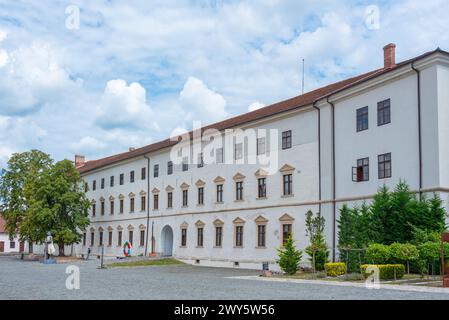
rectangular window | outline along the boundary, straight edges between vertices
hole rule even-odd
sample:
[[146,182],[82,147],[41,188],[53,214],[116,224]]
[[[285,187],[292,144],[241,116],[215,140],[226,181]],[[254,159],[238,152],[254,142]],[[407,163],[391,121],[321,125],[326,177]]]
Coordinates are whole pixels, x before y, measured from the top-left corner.
[[259,178],[258,181],[258,198],[266,198],[266,178]]
[[188,171],[188,167],[189,167],[188,163],[188,159],[186,158],[184,158],[182,162],[182,170],[183,172]]
[[217,203],[222,203],[223,201],[223,186],[224,185],[220,184],[218,185],[217,186]]
[[103,244],[103,231],[100,231],[99,234],[99,246],[102,246]]
[[224,151],[223,153],[224,149],[222,148],[217,148],[216,151],[216,162],[217,164],[221,164],[224,163]]
[[157,164],[154,165],[153,174],[154,178],[160,177],[159,176],[159,165]]
[[288,196],[293,194],[292,185],[292,174],[287,174],[283,175],[283,194],[284,196]]
[[357,109],[356,112],[357,132],[363,131],[368,129],[369,123],[368,111],[368,107],[364,107],[364,108]]
[[88,183],[86,181],[84,184],[84,189],[85,193],[87,193],[89,189],[88,187]]
[[145,244],[145,230],[141,230],[140,233],[140,246],[144,246]]
[[101,189],[104,189],[105,187],[105,180],[103,177],[101,180]]
[[114,205],[115,203],[112,199],[110,202],[110,215],[113,215],[114,213]]
[[200,168],[204,167],[204,164],[203,153],[199,153],[201,154],[198,154],[198,162],[197,167]]
[[92,185],[92,190],[95,191],[96,189],[96,180],[93,180]]
[[159,196],[158,194],[154,194],[153,197],[153,206],[154,210],[158,210],[159,208]]
[[222,232],[223,230],[221,226],[217,226],[215,229],[215,246],[217,247],[221,247],[222,245]]
[[235,246],[238,247],[242,247],[243,245],[243,226],[236,226],[235,229],[236,234],[234,235],[236,236],[235,241]]
[[118,243],[117,241],[118,245],[118,246],[122,246],[122,231],[118,231]]
[[96,204],[92,204],[92,216],[95,217],[96,215]]
[[109,231],[108,238],[108,246],[112,246],[112,241],[113,235],[112,231]]
[[128,240],[131,245],[133,245],[133,231],[131,230],[129,230],[129,236]]
[[204,203],[204,187],[199,187],[198,190],[198,203],[199,205],[203,205]]
[[15,241],[10,241],[10,249],[15,249],[16,243]]
[[186,247],[187,239],[187,230],[188,229],[185,228],[181,229],[181,245],[182,247]]
[[132,198],[130,200],[130,212],[134,212],[135,208],[135,202],[134,200],[136,199]]
[[91,232],[91,238],[90,245],[93,246],[94,246],[94,241],[95,233],[93,232]]
[[266,245],[266,225],[258,225],[258,247],[265,247]]
[[136,172],[132,171],[130,173],[130,183],[134,183],[135,179],[135,173]]
[[82,239],[83,246],[86,246],[86,234],[84,231],[83,236],[83,241]]
[[124,183],[124,174],[122,174],[124,173],[120,174],[119,178],[120,182],[119,180],[120,185],[123,185]]
[[361,159],[357,159],[357,167],[353,167],[353,181],[356,182],[360,182],[369,181],[369,158],[365,158]]
[[123,214],[124,212],[124,200],[122,199],[120,199],[120,214]]
[[283,224],[282,227],[282,241],[283,245],[285,245],[288,239],[292,234],[292,224]]
[[383,154],[378,156],[378,178],[381,179],[391,178],[392,174],[392,170],[391,153],[386,153],[388,154]]
[[188,205],[188,190],[183,190],[182,193],[183,198],[181,199],[183,199],[182,204],[183,207],[187,207]]
[[243,143],[237,143],[236,145],[235,143],[234,150],[235,160],[239,160],[243,158]]
[[236,182],[236,200],[238,201],[243,200],[243,182]]
[[172,175],[173,173],[173,162],[171,161],[170,160],[167,164],[167,173],[168,175]]
[[114,187],[114,176],[111,176],[110,179],[110,187]]
[[197,246],[199,247],[203,247],[203,233],[204,229],[202,228],[197,228]]
[[266,138],[264,137],[262,137],[257,139],[257,155],[261,155],[266,153]]
[[146,211],[146,196],[141,196],[141,209],[142,213],[144,211]]
[[141,169],[141,180],[146,180],[146,168],[144,167],[142,168]]
[[391,104],[391,100],[387,99],[378,103],[377,108],[378,122],[378,126],[381,126],[387,124],[391,122],[391,107],[390,109]]
[[101,203],[101,215],[103,216],[105,213],[105,203],[103,200]]
[[173,206],[173,194],[172,192],[168,192],[167,195],[167,208],[172,208]]
[[282,132],[282,150],[289,149],[292,147],[292,132],[293,131],[290,130]]

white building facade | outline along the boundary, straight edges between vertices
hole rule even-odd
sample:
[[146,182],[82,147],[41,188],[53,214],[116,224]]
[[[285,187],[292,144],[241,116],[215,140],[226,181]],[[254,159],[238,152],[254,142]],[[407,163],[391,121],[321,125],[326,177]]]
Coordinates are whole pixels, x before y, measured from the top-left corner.
[[190,263],[203,265],[260,269],[263,262],[270,262],[270,269],[276,269],[277,250],[291,233],[299,249],[303,249],[309,244],[305,228],[306,211],[319,212],[325,217],[327,242],[332,249],[332,257],[336,256],[338,210],[345,203],[352,204],[370,200],[382,184],[393,188],[402,178],[417,192],[439,194],[447,207],[449,200],[449,140],[449,53],[437,50],[408,61],[396,64],[394,44],[384,47],[384,68],[319,89],[280,103],[197,130],[178,141],[165,140],[155,144],[103,159],[85,162],[83,157],[76,157],[76,164],[87,185],[87,197],[92,200],[91,223],[80,245],[75,248],[75,253],[85,253],[90,246],[93,253],[99,253],[102,246],[106,255],[123,256],[123,246],[127,240],[133,243],[132,255],[151,255],[173,256]]

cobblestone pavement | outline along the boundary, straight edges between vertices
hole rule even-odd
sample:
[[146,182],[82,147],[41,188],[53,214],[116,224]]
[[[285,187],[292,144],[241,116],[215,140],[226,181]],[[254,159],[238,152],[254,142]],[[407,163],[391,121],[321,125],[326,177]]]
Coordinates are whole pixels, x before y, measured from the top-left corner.
[[257,271],[200,267],[186,265],[149,267],[98,269],[98,261],[81,261],[74,264],[80,268],[80,290],[66,290],[66,268],[70,264],[44,265],[38,262],[26,262],[10,257],[0,257],[0,299],[194,299],[205,300],[240,299],[245,300],[296,299],[300,300],[313,299],[388,299],[449,299],[449,294],[399,291],[383,289],[379,290],[370,290],[365,288],[336,286],[319,284],[308,284],[288,283],[272,281],[257,281],[231,278],[258,275]]

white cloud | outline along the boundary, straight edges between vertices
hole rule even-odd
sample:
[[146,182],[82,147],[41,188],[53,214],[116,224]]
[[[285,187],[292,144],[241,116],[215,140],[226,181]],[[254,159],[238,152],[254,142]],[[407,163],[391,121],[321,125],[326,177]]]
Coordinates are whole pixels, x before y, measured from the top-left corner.
[[154,119],[153,111],[146,101],[146,90],[138,83],[134,82],[129,85],[122,79],[108,81],[102,97],[97,116],[97,121],[102,127],[107,129],[114,128],[136,128],[159,129]]
[[90,154],[94,153],[95,152],[102,151],[107,145],[106,143],[90,136],[85,136],[79,141],[71,144],[71,148],[75,153]]
[[249,112],[257,110],[262,108],[266,105],[260,102],[255,102],[253,103],[252,104],[248,106],[248,110]]
[[228,114],[226,110],[226,102],[223,96],[208,88],[204,83],[204,82],[194,77],[189,77],[185,84],[183,89],[180,94],[179,98],[181,105],[188,116],[188,119],[193,121],[200,120],[207,122],[217,121],[225,118]]
[[77,79],[72,79],[67,71],[58,64],[58,54],[56,50],[45,44],[39,43],[34,43],[28,47],[22,47],[8,52],[4,50],[0,50],[0,89],[0,114],[9,115],[19,114],[19,115],[36,110],[51,102],[56,102],[60,103],[62,98],[66,93],[79,88],[81,84],[81,80]]

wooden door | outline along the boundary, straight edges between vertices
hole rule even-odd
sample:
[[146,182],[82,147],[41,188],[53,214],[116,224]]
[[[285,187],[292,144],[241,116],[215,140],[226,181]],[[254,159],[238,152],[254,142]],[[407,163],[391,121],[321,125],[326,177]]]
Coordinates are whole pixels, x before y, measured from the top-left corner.
[[0,252],[4,252],[4,242],[2,241],[0,241]]

